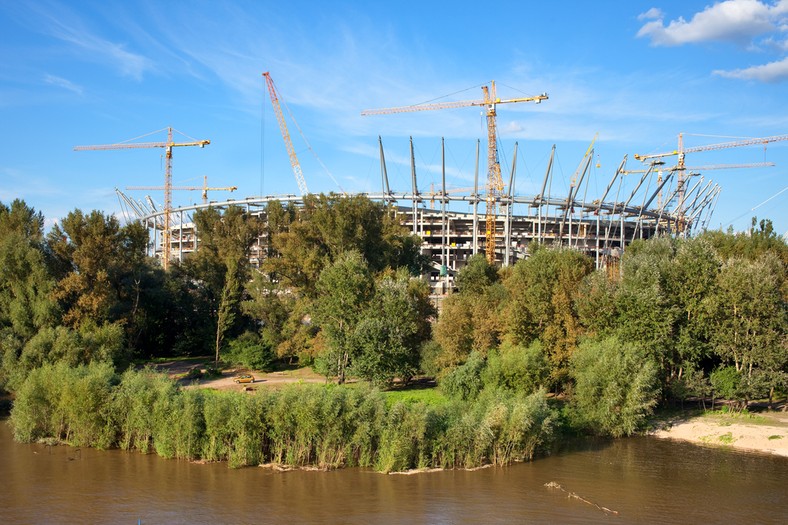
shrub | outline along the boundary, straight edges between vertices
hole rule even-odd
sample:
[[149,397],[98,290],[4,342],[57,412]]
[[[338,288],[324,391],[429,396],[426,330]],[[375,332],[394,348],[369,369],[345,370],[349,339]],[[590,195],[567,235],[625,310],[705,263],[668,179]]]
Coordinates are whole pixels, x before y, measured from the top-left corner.
[[278,391],[262,390],[253,395],[234,392],[177,388],[176,383],[151,369],[129,370],[118,380],[109,364],[96,364],[71,368],[62,363],[35,368],[19,390],[11,419],[16,439],[24,441],[52,438],[81,446],[105,447],[113,446],[144,452],[154,451],[165,458],[196,459],[227,461],[231,469],[271,461],[295,466],[314,465],[323,468],[362,466],[388,471],[430,467],[475,467],[490,462],[499,465],[531,458],[537,447],[551,437],[553,416],[547,406],[543,389],[529,396],[515,396],[503,389],[486,389],[476,401],[445,401],[437,405],[421,402],[396,402],[387,410],[386,399],[379,391],[363,386],[315,385],[292,385]]
[[514,396],[503,390],[486,389],[473,403],[456,403],[442,407],[443,428],[433,445],[434,465],[446,468],[472,468],[488,463],[503,465],[532,459],[538,447],[551,442],[554,434],[555,413],[547,404],[545,390],[539,390],[528,396]]
[[421,345],[420,356],[420,368],[427,376],[434,377],[438,376],[442,369],[441,366],[440,361],[442,350],[439,343],[434,340],[430,340]]
[[112,397],[112,408],[113,420],[117,433],[117,445],[124,450],[138,450],[143,453],[148,453],[152,451],[155,420],[153,407],[163,403],[169,404],[178,392],[176,385],[164,374],[148,368],[140,370],[127,370],[121,377],[120,383],[114,390]]
[[729,366],[716,369],[710,374],[710,382],[715,396],[727,399],[736,399],[740,396],[741,375],[734,367]]
[[17,396],[11,416],[15,439],[25,442],[47,437],[63,440],[76,446],[90,446],[100,448],[108,448],[114,444],[114,433],[111,418],[111,392],[116,379],[113,367],[106,363],[95,363],[72,368],[63,363],[52,365],[48,364],[33,370],[17,392]]
[[268,370],[275,358],[273,349],[270,344],[254,332],[246,332],[228,343],[228,350],[224,355],[224,359],[233,364],[242,366],[256,370]]
[[582,343],[573,356],[571,363],[571,373],[576,383],[570,406],[570,419],[575,426],[589,430],[597,434],[618,437],[634,433],[652,411],[657,402],[657,366],[643,351],[634,345],[620,342],[615,336],[600,340],[588,340]]
[[528,346],[505,343],[498,350],[490,352],[487,359],[487,365],[482,374],[482,379],[485,387],[502,388],[513,392],[532,393],[547,384],[550,372],[548,359],[539,340],[533,342]]
[[413,404],[396,403],[389,411],[387,420],[382,432],[376,468],[382,472],[400,471],[416,468],[425,468],[434,466],[434,459],[433,448],[437,438],[444,430],[444,420],[436,409],[423,403]]
[[463,364],[454,368],[447,373],[440,379],[439,384],[444,393],[450,397],[461,400],[474,400],[480,393],[484,385],[482,379],[482,372],[486,365],[485,359],[477,352],[472,352],[467,361]]
[[196,390],[177,390],[175,395],[158,398],[153,406],[154,427],[153,440],[157,454],[166,458],[191,459],[199,458],[203,448],[203,439],[205,435],[205,423],[203,407],[205,392]]

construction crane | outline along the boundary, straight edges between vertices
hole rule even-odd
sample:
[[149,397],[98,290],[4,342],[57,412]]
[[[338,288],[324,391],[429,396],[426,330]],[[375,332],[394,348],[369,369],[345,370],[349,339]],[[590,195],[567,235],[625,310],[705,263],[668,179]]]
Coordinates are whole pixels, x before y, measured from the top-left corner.
[[286,125],[275,86],[269,72],[265,72],[262,74],[265,79],[270,97],[285,144],[300,193],[303,196],[309,193],[303,174]]
[[[238,189],[236,186],[222,187],[207,187],[207,176],[204,176],[204,182],[203,186],[174,186],[170,188],[173,191],[202,191],[202,200],[203,204],[208,204],[208,191],[227,191],[232,192]],[[164,187],[148,186],[133,186],[129,187],[126,187],[126,190],[142,190],[149,191],[164,190]]]
[[491,265],[495,260],[496,222],[497,216],[497,204],[503,194],[504,185],[502,180],[497,146],[496,108],[498,104],[509,103],[531,102],[538,103],[549,98],[546,93],[537,96],[502,100],[496,96],[495,82],[491,81],[490,86],[482,86],[483,99],[479,100],[456,101],[415,105],[362,111],[361,115],[366,116],[442,109],[448,109],[472,106],[482,106],[486,108],[488,139],[488,173],[486,189],[486,256]]
[[679,208],[677,211],[678,219],[677,224],[680,232],[684,225],[684,214],[683,205],[685,197],[686,173],[688,169],[685,165],[685,155],[689,153],[756,145],[765,145],[769,143],[788,140],[788,135],[782,135],[758,138],[753,138],[685,148],[683,140],[684,133],[678,133],[678,145],[677,149],[669,152],[644,155],[635,154],[634,159],[642,161],[647,161],[653,159],[659,159],[670,156],[678,156],[677,164],[672,170],[678,172],[677,183],[677,200]]
[[[74,151],[156,148],[165,148],[165,154],[164,206],[164,226],[162,239],[163,247],[162,265],[164,269],[168,270],[171,250],[170,212],[172,207],[172,199],[171,195],[172,187],[171,177],[172,167],[172,147],[198,146],[202,148],[210,144],[210,140],[195,140],[179,143],[173,142],[173,127],[167,127],[167,142],[134,142],[128,141],[114,144],[79,146],[74,147]],[[159,130],[146,135],[157,133],[164,130]]]

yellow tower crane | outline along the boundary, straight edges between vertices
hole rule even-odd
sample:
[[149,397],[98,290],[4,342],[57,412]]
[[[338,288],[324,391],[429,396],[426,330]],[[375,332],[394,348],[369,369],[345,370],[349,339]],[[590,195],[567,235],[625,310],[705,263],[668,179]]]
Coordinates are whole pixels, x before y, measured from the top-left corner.
[[[221,187],[207,187],[207,176],[204,176],[204,182],[203,186],[173,186],[169,189],[173,191],[201,191],[203,204],[208,204],[208,191],[227,191],[232,192],[237,190],[237,186]],[[163,190],[166,188],[159,186],[131,186],[126,188],[126,190],[141,190],[150,191]]]
[[497,205],[503,194],[504,185],[502,181],[497,145],[496,105],[504,103],[534,102],[538,103],[549,98],[546,93],[537,96],[502,100],[496,96],[495,82],[491,81],[490,86],[482,86],[483,99],[479,100],[457,101],[423,104],[361,111],[364,116],[466,107],[471,106],[482,106],[486,108],[488,139],[488,173],[486,189],[486,246],[485,251],[488,261],[492,264],[495,260]]
[[300,193],[303,196],[309,193],[303,174],[286,125],[279,101],[279,97],[273,81],[268,71],[262,74],[265,79],[270,97],[285,144]]
[[[179,143],[173,142],[173,127],[167,127],[167,142],[134,142],[128,141],[114,144],[79,146],[74,147],[74,151],[155,148],[165,148],[164,209],[163,251],[162,264],[164,269],[168,270],[171,250],[171,230],[170,212],[172,207],[172,180],[171,176],[172,166],[172,147],[198,146],[202,148],[209,144],[211,140],[195,140]],[[147,136],[164,130],[159,130],[144,136]]]
[[685,165],[685,155],[689,153],[756,145],[765,145],[769,143],[788,140],[788,135],[782,135],[758,138],[753,138],[685,148],[683,141],[684,133],[678,133],[678,145],[677,149],[669,152],[643,155],[635,154],[634,157],[636,160],[645,161],[653,159],[659,159],[670,156],[677,156],[677,165],[670,170],[678,172],[677,181],[677,197],[678,207],[677,211],[678,217],[677,227],[680,232],[684,227],[684,212],[683,208],[685,196],[685,189],[688,169]]

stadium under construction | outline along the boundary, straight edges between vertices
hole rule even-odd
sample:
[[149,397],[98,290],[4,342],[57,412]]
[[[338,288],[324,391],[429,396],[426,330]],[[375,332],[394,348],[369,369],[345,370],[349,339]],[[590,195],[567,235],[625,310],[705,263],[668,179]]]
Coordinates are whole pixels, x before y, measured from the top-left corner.
[[[524,197],[514,193],[518,149],[515,143],[508,183],[504,184],[499,161],[496,110],[499,104],[530,102],[538,104],[548,99],[547,94],[503,100],[497,97],[495,82],[482,86],[483,98],[368,110],[360,113],[367,116],[474,106],[484,108],[487,122],[486,175],[480,186],[479,175],[481,142],[477,140],[474,187],[463,191],[447,188],[443,153],[440,190],[419,190],[412,138],[410,144],[411,191],[399,192],[390,188],[383,145],[380,139],[381,192],[365,196],[397,211],[403,225],[422,239],[421,251],[433,261],[429,278],[436,295],[451,290],[455,273],[463,267],[470,256],[483,252],[490,263],[505,267],[527,257],[534,242],[577,250],[592,257],[598,267],[615,271],[624,248],[635,240],[661,235],[688,235],[694,230],[706,229],[722,188],[699,174],[708,169],[760,167],[771,163],[744,165],[717,165],[694,168],[685,165],[685,154],[694,152],[731,148],[788,140],[788,135],[743,140],[685,148],[680,133],[677,148],[670,152],[635,156],[640,169],[628,170],[626,155],[598,198],[588,198],[595,139],[591,143],[569,182],[569,191],[564,195],[552,195],[552,189],[563,185],[553,183],[554,145],[538,193]],[[267,204],[272,201],[289,202],[299,205],[309,192],[284,119],[279,95],[268,72],[263,75],[301,195],[262,196],[208,203],[207,190],[236,190],[203,186],[203,203],[173,208],[171,174],[172,148],[178,146],[207,146],[211,141],[193,139],[179,143],[173,141],[172,128],[168,128],[168,142],[124,143],[95,146],[82,146],[74,149],[164,148],[166,152],[165,182],[164,189],[164,207],[159,209],[149,196],[144,203],[116,190],[127,219],[141,221],[149,230],[149,255],[160,258],[165,270],[172,259],[181,261],[199,248],[199,236],[192,215],[196,210],[209,207],[221,209],[236,205],[265,220]],[[250,262],[255,267],[261,265],[269,240],[262,236],[251,249]],[[665,162],[675,157],[674,166]]]
[[[527,257],[532,243],[541,243],[575,249],[592,257],[599,268],[615,269],[624,247],[636,239],[650,238],[656,235],[686,235],[694,228],[704,228],[710,219],[720,188],[710,181],[684,174],[677,166],[661,171],[657,162],[652,162],[646,170],[626,171],[626,158],[616,170],[601,196],[586,200],[587,178],[593,157],[593,149],[589,149],[573,176],[568,194],[564,196],[551,196],[544,193],[552,181],[552,157],[542,181],[541,192],[530,196],[513,195],[515,169],[509,176],[508,192],[499,194],[489,211],[490,200],[484,191],[479,191],[478,176],[474,187],[465,194],[457,194],[445,187],[427,192],[419,191],[415,165],[412,170],[412,187],[410,192],[390,191],[381,145],[381,193],[365,195],[372,200],[382,202],[396,210],[403,225],[422,239],[421,252],[431,258],[433,268],[428,277],[435,293],[440,294],[452,288],[454,275],[475,253],[488,253],[489,238],[493,243],[493,263],[505,266]],[[199,233],[191,216],[195,211],[210,207],[218,209],[239,206],[265,220],[267,204],[272,201],[291,202],[297,206],[304,201],[300,195],[276,195],[208,202],[169,209],[168,213],[155,207],[152,199],[148,198],[146,203],[116,190],[127,219],[140,221],[150,230],[149,255],[161,258],[167,252],[171,260],[180,261],[199,248]],[[251,249],[250,264],[260,266],[269,240],[262,236]],[[622,191],[624,175],[637,174],[634,188]],[[492,230],[487,220],[494,209]]]

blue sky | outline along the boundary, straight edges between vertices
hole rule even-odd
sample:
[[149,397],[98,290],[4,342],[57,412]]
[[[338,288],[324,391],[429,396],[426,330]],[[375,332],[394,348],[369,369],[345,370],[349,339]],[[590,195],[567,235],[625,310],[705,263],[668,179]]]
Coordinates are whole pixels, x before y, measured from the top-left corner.
[[[284,102],[291,135],[310,191],[379,191],[378,135],[383,139],[392,189],[410,190],[408,136],[413,136],[421,190],[440,183],[440,139],[445,136],[448,183],[454,187],[472,187],[476,139],[486,140],[485,122],[478,107],[369,117],[359,115],[363,109],[481,98],[480,86],[495,79],[501,99],[549,93],[543,104],[508,104],[498,106],[502,166],[507,179],[515,141],[519,143],[516,194],[538,193],[552,144],[558,146],[551,194],[565,197],[574,171],[595,134],[599,132],[587,195],[589,200],[600,195],[625,154],[629,155],[628,169],[642,168],[632,155],[675,150],[679,131],[689,147],[738,139],[788,134],[788,0],[576,2],[439,2],[195,1],[154,2],[126,1],[0,2],[0,202],[22,198],[53,222],[75,208],[119,212],[114,187],[163,184],[164,162],[158,149],[73,152],[73,146],[120,142],[171,126],[191,138],[212,140],[206,148],[179,148],[174,151],[173,184],[200,186],[205,174],[211,186],[238,186],[235,194],[213,192],[211,199],[299,192],[261,73],[269,70]],[[771,168],[701,171],[723,188],[709,227],[746,229],[752,215],[771,218],[779,234],[788,233],[788,189],[788,149],[788,141],[759,146],[688,154],[686,165],[775,162]],[[175,206],[200,201],[200,192],[174,192]],[[127,192],[139,199],[147,193],[161,204],[161,192]],[[144,140],[166,140],[162,131]],[[311,148],[305,142],[288,113],[292,114]]]

